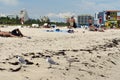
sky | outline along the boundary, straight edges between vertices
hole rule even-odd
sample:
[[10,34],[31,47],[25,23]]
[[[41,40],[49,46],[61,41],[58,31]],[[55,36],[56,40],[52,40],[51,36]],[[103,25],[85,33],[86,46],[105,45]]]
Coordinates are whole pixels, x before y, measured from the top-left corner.
[[85,14],[89,14],[93,16],[94,16],[95,12],[98,12],[106,10],[120,10],[120,0],[0,0],[0,15],[1,13],[4,14],[19,14],[20,10],[25,9],[27,10],[28,14],[29,17],[32,18],[40,18],[40,16],[47,16],[51,19],[54,20],[58,20],[62,18],[65,18],[71,16],[75,16]]

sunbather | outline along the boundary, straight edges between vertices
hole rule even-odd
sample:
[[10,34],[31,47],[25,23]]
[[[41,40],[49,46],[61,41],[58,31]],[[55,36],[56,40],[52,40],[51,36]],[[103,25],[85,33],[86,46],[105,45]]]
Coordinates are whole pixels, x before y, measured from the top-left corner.
[[95,31],[104,32],[104,29],[102,28],[96,28],[96,27],[92,25],[90,26],[89,27],[90,32],[91,31]]
[[5,37],[26,37],[28,36],[24,36],[18,28],[16,29],[15,29],[9,32],[1,31],[0,32],[0,36]]

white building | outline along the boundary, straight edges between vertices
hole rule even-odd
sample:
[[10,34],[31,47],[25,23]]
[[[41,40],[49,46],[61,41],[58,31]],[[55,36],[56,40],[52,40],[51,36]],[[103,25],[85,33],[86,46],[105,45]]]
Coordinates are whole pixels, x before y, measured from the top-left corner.
[[1,17],[8,17],[6,15],[1,13],[0,16]]
[[99,25],[99,15],[98,14],[100,13],[96,12],[95,15],[94,19],[94,23],[95,25]]

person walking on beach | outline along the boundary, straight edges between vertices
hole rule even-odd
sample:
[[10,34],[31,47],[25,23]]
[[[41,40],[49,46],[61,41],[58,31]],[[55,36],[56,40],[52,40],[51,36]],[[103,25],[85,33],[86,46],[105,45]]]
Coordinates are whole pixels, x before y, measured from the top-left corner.
[[70,23],[68,22],[70,22],[70,18],[67,18],[67,21],[66,21],[68,29],[70,27]]
[[91,26],[93,22],[91,17],[90,19],[89,17],[88,22],[88,26]]

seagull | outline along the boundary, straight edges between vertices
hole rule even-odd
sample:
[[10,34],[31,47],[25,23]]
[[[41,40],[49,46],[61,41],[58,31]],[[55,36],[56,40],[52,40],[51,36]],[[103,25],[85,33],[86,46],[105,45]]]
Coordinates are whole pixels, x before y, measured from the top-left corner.
[[52,68],[52,65],[60,65],[54,61],[50,56],[46,56],[46,61],[49,63],[50,67],[48,68]]
[[18,60],[20,64],[27,64],[27,63],[23,57],[22,56],[18,56],[18,54],[16,57]]
[[71,64],[74,62],[78,62],[80,61],[74,58],[68,58],[68,56],[65,56],[66,60],[69,64],[69,67],[71,67]]

